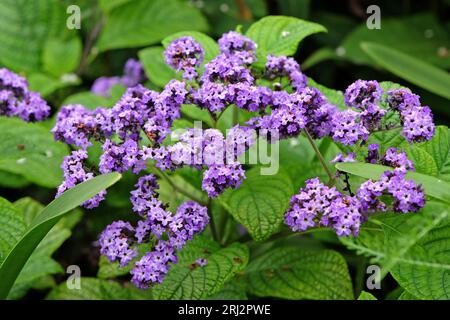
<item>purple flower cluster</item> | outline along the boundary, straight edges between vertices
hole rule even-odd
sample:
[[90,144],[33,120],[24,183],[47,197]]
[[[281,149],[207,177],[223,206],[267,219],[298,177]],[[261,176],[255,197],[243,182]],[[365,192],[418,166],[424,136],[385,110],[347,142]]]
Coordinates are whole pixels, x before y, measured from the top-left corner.
[[284,56],[277,57],[270,54],[267,58],[266,69],[266,73],[268,78],[272,80],[283,77],[287,77],[291,84],[294,89],[298,91],[306,87],[307,79],[305,75],[300,71],[300,67],[298,63],[292,58]]
[[202,189],[206,191],[209,197],[216,197],[228,188],[238,188],[245,177],[245,174],[240,163],[236,159],[252,146],[256,142],[254,132],[247,127],[237,125],[229,130],[226,139],[221,132],[215,129],[190,129],[179,136],[180,142],[173,145],[152,150],[148,157],[156,161],[156,166],[163,170],[173,170],[186,166],[191,166],[199,169],[206,167],[203,176]]
[[92,145],[91,139],[101,141],[107,137],[111,136],[113,129],[110,109],[98,108],[94,110],[89,110],[81,105],[67,105],[62,107],[58,114],[57,113],[56,123],[52,131],[56,140],[85,149]]
[[352,107],[363,109],[370,105],[378,103],[381,99],[383,91],[379,85],[377,81],[370,81],[358,80],[353,83],[346,89],[344,97],[345,99],[345,104]]
[[101,248],[100,253],[106,256],[110,261],[114,261],[118,260],[121,268],[129,264],[131,260],[138,255],[137,249],[131,247],[133,243],[132,236],[135,230],[130,223],[119,220],[107,226],[105,230],[101,234],[99,238],[98,243]]
[[0,116],[2,115],[10,117],[16,116],[27,122],[33,122],[45,120],[50,114],[50,108],[45,100],[36,92],[30,91],[26,79],[5,68],[0,68]]
[[334,113],[332,119],[332,127],[331,132],[333,140],[341,143],[345,145],[353,145],[360,140],[365,141],[369,138],[369,131],[364,125],[361,120],[358,112],[348,109],[346,110]]
[[430,108],[427,106],[421,106],[419,97],[404,89],[395,90],[389,91],[387,101],[390,107],[394,110],[398,111],[400,114],[401,123],[403,127],[402,134],[408,142],[418,142],[430,140],[434,134],[435,126],[433,120],[433,115]]
[[[88,155],[86,151],[81,149],[82,150],[73,151],[70,155],[65,157],[61,167],[64,173],[64,181],[58,188],[56,197],[58,197],[65,191],[72,188],[78,184],[91,179],[95,176],[93,173],[86,170],[85,165]],[[83,203],[82,206],[88,209],[94,208],[98,206],[100,202],[104,200],[106,193],[105,189],[99,193],[92,198]]]
[[[369,180],[362,184],[357,192],[357,196],[361,203],[362,211],[366,213],[377,211],[385,211],[390,209],[396,212],[415,212],[424,206],[425,202],[424,193],[422,187],[411,180],[407,180],[405,176],[408,171],[414,171],[413,163],[409,160],[404,152],[399,152],[394,148],[389,148],[379,162],[380,163],[394,168],[394,170],[384,172],[378,181]],[[379,198],[384,195],[390,195],[393,199],[392,207],[390,208],[383,202]],[[375,159],[370,156],[371,151],[369,148],[369,154],[368,158]],[[374,145],[371,149],[375,149]]]
[[229,32],[224,34],[218,41],[219,46],[220,50],[225,56],[229,57],[233,56],[241,63],[246,64],[250,64],[256,61],[255,53],[256,49],[256,44],[250,39],[234,31]]
[[353,197],[347,196],[337,191],[335,187],[331,188],[321,183],[317,177],[306,181],[306,188],[301,188],[298,194],[293,196],[290,201],[290,206],[285,215],[285,223],[294,231],[304,231],[310,228],[321,226],[332,227],[336,232],[338,236],[346,236],[351,235],[355,236],[358,234],[360,225],[362,221],[362,217],[358,200]]
[[124,67],[124,72],[123,76],[101,77],[95,80],[91,88],[91,92],[105,97],[109,97],[111,93],[111,88],[115,85],[122,85],[126,87],[133,87],[140,83],[144,82],[147,78],[144,71],[143,65],[138,61],[134,59],[128,59]]
[[174,215],[170,211],[166,210],[166,206],[159,201],[157,192],[158,186],[155,176],[149,175],[139,178],[136,189],[131,192],[131,201],[135,212],[143,219],[138,221],[137,227],[133,228],[130,224],[119,221],[113,223],[104,230],[100,237],[99,243],[102,253],[111,261],[119,260],[122,267],[130,263],[138,254],[135,245],[149,242],[154,244],[152,249],[135,262],[131,271],[132,281],[138,288],[147,288],[153,284],[162,282],[172,263],[177,263],[176,251],[180,249],[197,234],[204,230],[209,221],[209,217],[206,208],[193,201],[188,201],[180,205]]
[[196,69],[202,63],[204,56],[204,51],[201,45],[192,38],[193,37],[185,36],[177,39],[171,42],[166,49],[164,53],[166,63],[173,68],[178,72],[183,70],[183,78],[188,80],[192,80],[198,76]]

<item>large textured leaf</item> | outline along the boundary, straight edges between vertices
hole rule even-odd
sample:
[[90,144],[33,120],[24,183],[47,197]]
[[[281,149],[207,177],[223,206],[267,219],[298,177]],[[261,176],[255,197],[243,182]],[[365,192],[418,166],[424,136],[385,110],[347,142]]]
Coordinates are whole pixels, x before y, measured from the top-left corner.
[[77,67],[80,61],[82,49],[82,44],[80,38],[76,37],[68,40],[55,39],[53,38],[48,40],[43,50],[43,54],[42,58],[43,62],[43,69],[54,76],[58,77],[66,73],[73,72]]
[[124,288],[119,283],[112,281],[86,277],[82,277],[80,280],[80,289],[69,289],[66,283],[63,283],[51,291],[47,297],[48,300],[121,300],[144,299],[151,299],[151,292],[137,289],[128,283]]
[[398,76],[429,91],[445,98],[450,99],[450,93],[448,89],[450,86],[450,74],[445,71],[414,57],[386,46],[374,43],[364,42],[361,46],[366,53],[379,65]]
[[[439,23],[434,15],[429,14],[415,16],[386,18],[382,17],[381,24],[381,29],[368,29],[365,22],[347,36],[342,45],[345,50],[345,56],[355,62],[370,65],[373,63],[369,56],[361,49],[360,44],[366,41],[377,43],[393,49],[399,50],[425,62],[430,63],[443,68],[450,68],[450,62],[448,57],[438,55],[438,49],[441,47],[447,47],[449,42],[449,37],[448,33]],[[415,66],[411,65],[412,69]]]
[[5,199],[0,197],[0,263],[4,260],[7,254],[14,245],[20,238],[26,228],[25,222],[19,210],[15,206]]
[[288,299],[353,299],[352,286],[347,266],[343,257],[335,251],[326,250],[322,251],[306,251],[296,247],[284,247],[271,250],[258,257],[250,263],[244,272],[244,278],[247,283],[247,290],[252,294],[263,297],[272,297]]
[[[162,284],[158,285],[153,288],[153,294],[156,299],[204,299],[220,291],[226,282],[234,277],[235,274],[243,270],[247,264],[249,257],[248,248],[241,244],[235,243],[225,248],[220,248],[217,243],[212,242],[202,237],[197,237],[178,253],[179,261],[168,273]],[[194,265],[197,258],[206,258],[208,262],[207,266],[201,267]]]
[[371,293],[364,291],[363,290],[358,298],[358,300],[377,300],[375,296],[374,297]]
[[[67,39],[76,36],[76,31],[69,30],[66,26],[66,18],[67,20],[66,8],[61,1],[55,0],[42,0],[38,1],[26,0],[2,0],[0,3],[0,44],[0,62],[7,67],[16,71],[27,72],[38,71],[41,67],[41,56],[47,39]],[[60,56],[57,60],[64,60],[66,56]]]
[[247,228],[251,236],[256,240],[263,240],[269,237],[273,233],[277,231],[282,223],[285,211],[289,203],[289,200],[293,193],[293,187],[292,182],[289,176],[281,170],[276,175],[261,175],[259,166],[246,172],[247,177],[239,188],[227,190],[219,199],[221,204],[230,212],[237,221]]
[[59,89],[68,87],[80,84],[81,82],[80,78],[74,74],[64,75],[60,77],[57,77],[43,73],[32,73],[27,77],[29,84],[30,90],[39,92],[43,97],[49,96],[52,93]]
[[0,283],[0,299],[5,299],[23,267],[33,252],[56,223],[68,212],[95,195],[99,192],[109,187],[119,180],[121,176],[117,173],[112,173],[99,176],[78,185],[67,191],[48,205],[32,222],[30,226],[25,233],[9,252],[0,266],[0,279],[3,279]]
[[[422,185],[427,195],[432,197],[450,203],[450,183],[432,176],[423,174],[416,172],[407,172],[406,178],[414,180],[417,183]],[[383,172],[393,169],[390,167],[379,165],[364,163],[336,163],[336,168],[341,171],[350,173],[364,178],[378,180]]]
[[447,249],[450,241],[450,227],[449,212],[447,206],[430,200],[420,212],[413,214],[393,214],[374,216],[369,220],[374,224],[369,224],[370,228],[362,228],[360,235],[356,238],[342,238],[341,241],[350,249],[356,250],[358,253],[373,257],[373,262],[381,265],[381,277],[390,271],[399,284],[416,297],[424,299],[448,299],[450,290],[450,256]]
[[204,31],[208,29],[207,22],[198,9],[184,2],[176,0],[155,0],[151,1],[143,0],[136,0],[113,8],[107,15],[106,22],[97,44],[100,51],[111,49],[137,47],[149,45],[157,43],[169,35],[176,32],[186,30],[193,30]]
[[301,40],[312,34],[320,32],[326,32],[326,28],[318,24],[299,19],[293,17],[281,16],[268,16],[252,24],[246,34],[249,37],[258,44],[257,50],[257,54],[259,62],[264,62],[268,54],[272,54],[277,56],[282,55],[292,55],[297,51],[297,47]]
[[434,176],[445,181],[450,182],[450,133],[448,128],[444,126],[438,126],[435,131],[435,135],[430,141],[418,144],[409,145],[405,142],[402,146],[408,154],[408,158],[412,160],[417,171],[426,174]]
[[18,119],[0,117],[0,134],[2,138],[0,142],[0,169],[6,171],[24,176],[28,180],[41,186],[50,187],[56,187],[61,183],[62,177],[62,171],[60,168],[64,156],[68,154],[68,149],[64,144],[54,141],[52,134],[49,131],[38,124],[26,123]]
[[164,49],[159,46],[155,46],[140,50],[138,53],[139,58],[144,67],[146,75],[147,75],[151,82],[161,87],[165,85],[172,79],[176,78],[176,72],[171,68],[165,64],[164,57]]

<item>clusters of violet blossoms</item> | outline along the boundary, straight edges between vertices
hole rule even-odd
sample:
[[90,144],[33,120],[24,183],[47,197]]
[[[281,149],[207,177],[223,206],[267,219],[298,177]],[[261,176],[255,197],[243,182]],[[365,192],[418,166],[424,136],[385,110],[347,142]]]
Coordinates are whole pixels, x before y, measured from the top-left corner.
[[[204,48],[191,37],[182,37],[169,44],[164,54],[167,64],[183,75],[183,81],[171,80],[160,92],[152,91],[139,84],[129,88],[113,108],[89,110],[79,105],[64,106],[59,113],[53,132],[56,139],[79,148],[64,160],[63,167],[65,179],[57,194],[93,177],[94,173],[123,172],[130,170],[137,175],[147,168],[149,160],[162,171],[189,166],[203,171],[202,189],[213,199],[229,188],[238,188],[245,178],[245,172],[238,158],[255,143],[257,135],[278,139],[295,137],[304,132],[314,139],[328,137],[346,146],[366,143],[371,132],[382,130],[383,118],[388,112],[398,112],[403,134],[408,142],[428,141],[435,131],[430,109],[421,105],[418,97],[405,89],[393,90],[385,93],[376,81],[358,80],[347,88],[344,97],[347,108],[339,111],[317,88],[309,87],[299,65],[293,58],[268,56],[264,70],[256,72],[250,65],[256,61],[256,43],[237,32],[229,32],[219,39],[220,55],[205,64],[203,74],[198,73],[205,56]],[[158,186],[153,175],[140,176],[135,190],[131,194],[132,209],[142,218],[135,227],[128,223],[119,221],[108,226],[100,237],[101,253],[123,266],[138,258],[131,272],[133,282],[141,289],[162,281],[171,264],[176,262],[176,252],[206,227],[208,220],[207,209],[192,201],[181,204],[175,215],[167,210],[167,206],[159,201],[156,190]],[[399,212],[414,212],[424,205],[424,195],[421,187],[404,178],[405,170],[411,170],[412,166],[399,165],[404,159],[390,151],[382,158],[378,158],[378,147],[370,146],[366,161],[394,166],[394,172],[386,172],[380,181],[367,181],[355,194],[347,195],[314,179],[308,180],[305,188],[292,198],[284,221],[295,231],[302,231],[315,226],[332,227],[339,236],[357,235],[361,224],[373,210],[384,210],[388,208],[379,198],[387,194],[393,197],[392,210]],[[188,129],[179,138],[179,142],[171,145],[163,144],[163,140],[170,134],[173,121],[179,118],[181,105],[195,105],[208,111],[214,123],[230,105],[256,114],[245,124],[232,127],[226,137],[217,129]],[[94,141],[101,143],[103,152],[97,170],[86,167],[87,151]],[[136,245],[150,241],[153,245],[151,251],[139,258]],[[95,207],[105,196],[105,190],[82,205],[88,208]],[[334,161],[355,161],[355,154],[339,155]],[[273,82],[272,87],[257,85],[258,76]],[[203,267],[207,262],[199,259],[196,264]],[[379,106],[383,101],[388,110]]]
[[[157,190],[159,187],[155,176],[150,174],[140,177],[136,185],[136,189],[131,192],[131,201],[133,205],[133,210],[141,217],[135,228],[129,222],[116,221],[109,225],[102,233],[99,238],[100,252],[111,261],[118,261],[121,267],[128,265],[134,258],[138,257],[137,245],[144,243],[153,243],[152,250],[147,252],[135,262],[130,272],[132,276],[132,282],[139,288],[147,288],[157,283],[161,283],[173,263],[177,262],[176,252],[197,234],[204,230],[210,220],[206,208],[193,201],[187,201],[179,206],[176,213],[172,214],[158,198]],[[197,262],[202,266],[207,265],[204,258]]]
[[122,76],[102,77],[96,79],[93,84],[91,88],[91,92],[105,97],[109,97],[111,93],[111,90],[114,85],[121,85],[127,87],[133,87],[140,83],[143,83],[147,78],[144,71],[143,65],[138,61],[134,59],[129,59],[125,64]]
[[5,68],[0,68],[0,115],[10,117],[16,116],[27,122],[31,122],[42,121],[49,117],[51,110],[46,101],[42,98],[38,92],[29,91],[28,83],[26,79]]

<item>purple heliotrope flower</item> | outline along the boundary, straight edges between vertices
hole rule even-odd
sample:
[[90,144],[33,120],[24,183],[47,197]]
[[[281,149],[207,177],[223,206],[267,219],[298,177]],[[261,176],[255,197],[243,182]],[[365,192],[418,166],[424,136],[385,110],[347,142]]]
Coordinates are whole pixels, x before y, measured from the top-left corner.
[[353,145],[360,140],[364,141],[368,140],[369,132],[366,128],[361,121],[359,113],[352,110],[344,110],[346,111],[334,112],[332,120],[332,127],[331,132],[333,140],[341,143],[345,145]]
[[[85,167],[85,163],[88,157],[87,151],[80,149],[82,150],[73,151],[70,155],[65,157],[61,167],[63,169],[64,179],[63,183],[59,186],[57,192],[56,197],[59,197],[62,193],[78,184],[91,179],[95,176],[93,173],[88,171]],[[98,206],[100,202],[104,200],[106,193],[105,189],[98,194],[86,201],[81,205],[89,210]]]
[[275,79],[281,77],[287,77],[295,90],[301,90],[306,86],[307,80],[306,76],[300,71],[300,66],[293,58],[284,56],[277,57],[272,55],[267,56],[266,70],[266,74],[269,79]]
[[346,105],[357,108],[363,109],[371,105],[378,103],[381,99],[383,91],[379,85],[377,81],[373,80],[374,81],[357,80],[348,87],[345,92],[344,97]]
[[38,92],[33,92],[29,90],[28,83],[26,79],[5,68],[0,68],[0,115],[8,116],[9,117],[16,116],[27,122],[33,122],[45,120],[50,114],[50,108],[47,103]]
[[132,241],[132,234],[134,233],[134,229],[130,223],[119,220],[114,222],[106,227],[106,228],[101,234],[98,241],[100,248],[100,253],[106,256],[110,261],[114,261],[118,260],[121,267],[128,265],[130,261],[138,255],[137,249],[131,247]]
[[245,173],[240,164],[236,162],[222,165],[213,165],[208,168],[203,174],[202,189],[207,192],[208,196],[212,198],[216,197],[222,193],[228,188],[232,188],[235,189],[239,187],[242,182],[245,178]]
[[250,39],[234,31],[230,31],[230,32],[223,34],[221,38],[217,41],[221,52],[226,56],[232,56],[244,64],[250,64],[256,61],[255,53],[256,49],[256,44]]
[[290,201],[290,205],[285,215],[285,223],[294,231],[304,231],[310,228],[321,226],[332,227],[338,236],[346,236],[350,235],[357,236],[361,222],[360,204],[356,198],[344,195],[338,191],[333,187],[331,188],[321,183],[317,177],[306,181],[306,188],[301,188],[298,194],[293,196]]
[[167,47],[164,53],[166,63],[173,68],[178,72],[183,71],[183,78],[190,80],[194,79],[198,75],[196,69],[203,61],[204,55],[204,51],[201,45],[197,42],[190,36],[186,36],[177,39],[171,42]]

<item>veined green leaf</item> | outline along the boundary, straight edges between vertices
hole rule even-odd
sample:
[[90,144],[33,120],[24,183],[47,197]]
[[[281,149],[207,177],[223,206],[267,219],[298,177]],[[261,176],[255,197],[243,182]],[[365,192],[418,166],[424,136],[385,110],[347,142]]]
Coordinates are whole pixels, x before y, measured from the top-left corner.
[[259,166],[246,172],[247,177],[239,188],[235,190],[233,189],[228,190],[218,198],[220,202],[232,215],[237,221],[247,228],[251,236],[256,240],[264,240],[279,229],[282,223],[285,211],[294,192],[292,182],[289,176],[281,170],[276,175],[261,175]]
[[345,260],[341,255],[334,251],[329,250],[319,251],[306,251],[296,247],[283,247],[272,249],[257,258],[250,263],[244,272],[244,279],[247,284],[247,290],[252,294],[263,297],[274,297],[288,299],[353,299],[352,284]]
[[321,25],[292,17],[282,16],[267,16],[252,24],[246,33],[246,35],[258,44],[257,50],[258,64],[262,64],[265,63],[267,55],[272,54],[277,56],[282,55],[293,55],[297,50],[298,44],[306,37],[312,34],[320,32],[326,32],[326,28]]
[[62,171],[60,168],[63,158],[68,152],[67,146],[59,142],[55,142],[50,132],[39,124],[35,123],[28,123],[24,122],[19,119],[0,117],[0,134],[2,137],[0,144],[0,169],[2,170],[21,175],[31,182],[35,183],[42,186],[52,188],[58,186],[62,180]]
[[[199,236],[197,236],[182,249],[178,254],[179,261],[170,269],[163,282],[153,288],[153,294],[156,299],[204,299],[219,292],[227,281],[233,278],[235,274],[243,270],[247,264],[249,257],[248,247],[239,243],[234,243],[226,248],[222,248],[216,243]],[[200,267],[194,263],[199,258],[206,258],[208,262],[206,266]]]
[[157,43],[169,35],[184,30],[193,30],[204,31],[208,29],[206,20],[198,9],[187,4],[187,3],[175,0],[135,0],[115,7],[109,12],[106,18],[106,22],[99,39],[96,45],[100,51],[112,49],[136,47],[151,45]]

